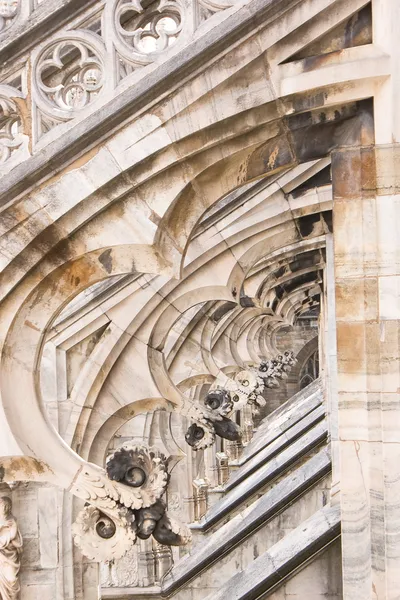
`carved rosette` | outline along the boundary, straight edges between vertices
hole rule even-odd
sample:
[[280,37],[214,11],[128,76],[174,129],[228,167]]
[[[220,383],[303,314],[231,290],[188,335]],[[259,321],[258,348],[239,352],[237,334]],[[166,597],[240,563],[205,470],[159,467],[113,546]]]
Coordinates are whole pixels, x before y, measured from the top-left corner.
[[246,402],[254,407],[255,412],[258,412],[260,407],[265,406],[266,402],[262,394],[265,388],[263,379],[253,370],[248,369],[240,372],[236,375],[235,380],[239,384],[241,392],[247,395]]
[[263,379],[265,386],[269,388],[279,387],[279,380],[286,377],[297,361],[294,355],[293,351],[285,351],[283,355],[278,355],[274,359],[262,361],[258,368],[258,376]]
[[121,513],[119,517],[112,519],[103,513],[98,508],[88,505],[78,515],[72,527],[72,532],[75,544],[79,547],[82,553],[91,560],[102,561],[108,561],[122,557],[136,541],[136,536],[135,529],[132,525],[134,521],[134,517],[132,513],[124,515]]
[[140,494],[142,507],[147,507],[155,503],[164,494],[168,482],[167,461],[165,456],[157,450],[153,450],[143,446],[125,444],[114,452],[107,460],[106,467],[107,474],[110,479],[124,484],[134,489]]
[[196,450],[205,449],[214,443],[216,435],[231,441],[238,441],[242,438],[240,428],[227,416],[246,405],[250,405],[255,413],[258,413],[261,407],[265,406],[266,401],[263,395],[265,388],[279,387],[279,381],[286,377],[296,360],[292,351],[286,351],[272,360],[264,360],[257,366],[250,366],[236,374],[234,378],[226,378],[222,388],[220,380],[214,389],[210,390],[203,402],[205,416],[201,419],[196,421],[190,426],[185,435],[186,442]]
[[210,421],[209,427],[206,427],[202,424],[196,423],[192,423],[188,429],[185,435],[185,439],[188,444],[195,450],[203,450],[212,445],[215,441],[215,431]]
[[224,389],[216,389],[210,391],[205,398],[204,403],[207,409],[212,411],[222,416],[225,416],[232,412],[234,405],[231,395],[228,390]]

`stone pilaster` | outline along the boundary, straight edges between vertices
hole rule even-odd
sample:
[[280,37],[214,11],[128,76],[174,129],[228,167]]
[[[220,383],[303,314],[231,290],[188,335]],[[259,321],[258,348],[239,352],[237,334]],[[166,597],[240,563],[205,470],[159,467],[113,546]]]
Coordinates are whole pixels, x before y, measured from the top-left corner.
[[400,343],[400,145],[383,146],[354,148],[334,153],[332,165],[334,204],[334,235],[338,372],[338,403],[341,476],[341,497],[344,600],[397,599],[400,588],[400,445],[400,373],[399,369]]

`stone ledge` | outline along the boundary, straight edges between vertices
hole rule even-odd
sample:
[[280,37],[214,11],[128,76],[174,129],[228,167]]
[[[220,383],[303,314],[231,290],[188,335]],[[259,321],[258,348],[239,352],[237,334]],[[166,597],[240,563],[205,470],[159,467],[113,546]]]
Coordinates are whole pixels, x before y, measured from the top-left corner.
[[253,495],[261,488],[275,479],[298,461],[302,457],[325,440],[327,436],[327,425],[325,420],[315,426],[278,455],[267,463],[261,464],[257,470],[244,481],[240,483],[228,493],[211,508],[203,519],[198,524],[192,525],[192,529],[197,529],[203,531],[208,529],[226,516],[234,509],[244,502]]
[[298,569],[302,567],[317,554],[338,538],[340,534],[340,510],[339,506],[323,508],[253,562],[242,572],[237,574],[218,590],[207,596],[204,600],[257,600],[261,595],[273,590]]
[[259,452],[245,463],[242,467],[235,471],[224,487],[225,491],[229,491],[245,479],[263,464],[270,460],[276,455],[292,444],[302,435],[325,417],[325,406],[319,406],[305,417],[298,423],[278,437],[272,442],[267,444],[265,448]]
[[164,580],[162,588],[163,594],[169,594],[175,591],[204,570],[223,557],[248,536],[255,532],[260,526],[278,514],[290,503],[304,493],[320,479],[329,473],[331,467],[330,456],[327,449],[321,449],[318,453],[295,471],[283,479],[266,494],[253,504],[246,514],[239,514],[219,529],[208,540],[202,540],[192,553],[183,559]]
[[237,463],[240,466],[249,460],[266,446],[272,442],[322,404],[324,400],[321,385],[321,381],[318,379],[293,396],[286,402],[274,411],[263,420],[251,442],[245,449],[240,459]]
[[161,588],[157,586],[153,586],[145,588],[102,588],[100,596],[101,600],[146,600],[151,597],[154,600],[161,600]]

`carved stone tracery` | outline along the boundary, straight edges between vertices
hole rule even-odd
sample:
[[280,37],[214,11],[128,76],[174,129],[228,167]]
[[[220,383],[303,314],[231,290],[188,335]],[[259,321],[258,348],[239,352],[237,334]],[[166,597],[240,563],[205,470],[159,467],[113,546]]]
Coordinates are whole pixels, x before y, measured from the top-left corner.
[[89,31],[74,30],[58,36],[49,43],[39,52],[34,60],[33,69],[33,98],[40,116],[39,122],[45,121],[38,133],[38,137],[48,129],[60,123],[71,119],[78,115],[80,111],[97,99],[104,87],[106,79],[106,64],[105,47],[100,37]]
[[24,103],[24,96],[20,91],[8,85],[0,85],[0,163],[5,163],[12,155],[16,151],[23,145],[23,123],[21,111],[18,102]]
[[144,8],[139,0],[119,0],[115,8],[114,21],[117,35],[129,51],[134,53],[132,60],[138,60],[139,65],[154,60],[151,55],[165,50],[175,42],[182,28],[182,20],[183,8],[180,2],[176,0],[157,0]]

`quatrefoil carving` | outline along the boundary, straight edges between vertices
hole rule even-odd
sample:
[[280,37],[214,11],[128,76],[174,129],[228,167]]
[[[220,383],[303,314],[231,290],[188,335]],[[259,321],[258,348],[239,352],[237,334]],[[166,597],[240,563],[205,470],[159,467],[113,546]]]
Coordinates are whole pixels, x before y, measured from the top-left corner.
[[62,121],[72,118],[84,108],[95,100],[101,92],[105,83],[105,51],[102,41],[97,35],[90,32],[77,30],[69,32],[61,37],[50,42],[37,56],[33,67],[35,100],[39,108],[46,114]]
[[114,41],[118,54],[128,63],[134,67],[143,66],[155,61],[159,55],[175,44],[183,29],[184,21],[184,8],[180,0],[157,0],[144,7],[140,0],[115,0],[110,15],[112,24]]

